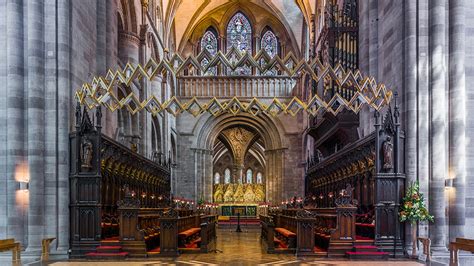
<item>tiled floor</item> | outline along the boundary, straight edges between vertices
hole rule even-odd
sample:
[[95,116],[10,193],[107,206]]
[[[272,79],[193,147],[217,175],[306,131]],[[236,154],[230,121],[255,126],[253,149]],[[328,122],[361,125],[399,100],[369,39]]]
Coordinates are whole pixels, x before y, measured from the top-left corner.
[[313,258],[297,258],[292,255],[265,254],[261,247],[258,229],[244,229],[242,233],[236,233],[234,229],[218,229],[217,253],[201,254],[184,254],[175,259],[153,259],[138,261],[106,262],[78,261],[51,262],[49,265],[60,266],[91,266],[95,265],[106,266],[133,266],[144,265],[148,266],[155,265],[291,265],[322,265],[320,266],[349,265],[378,266],[383,262],[383,266],[422,265],[413,261],[385,261],[381,262],[373,261],[357,261],[317,259]]

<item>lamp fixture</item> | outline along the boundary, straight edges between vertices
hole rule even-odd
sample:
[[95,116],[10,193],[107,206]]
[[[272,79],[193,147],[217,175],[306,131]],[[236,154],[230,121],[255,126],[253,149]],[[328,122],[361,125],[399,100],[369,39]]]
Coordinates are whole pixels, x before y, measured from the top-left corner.
[[18,184],[18,189],[21,190],[29,190],[29,182],[27,181],[19,181]]
[[449,178],[451,179],[445,179],[445,188],[452,188],[453,186],[453,179]]

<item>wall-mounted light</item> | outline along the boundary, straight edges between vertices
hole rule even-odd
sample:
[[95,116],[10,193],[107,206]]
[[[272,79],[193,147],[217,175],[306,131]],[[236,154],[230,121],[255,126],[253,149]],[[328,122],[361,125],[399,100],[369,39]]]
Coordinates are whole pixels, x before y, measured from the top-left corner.
[[18,189],[20,190],[27,191],[29,188],[29,182],[27,181],[19,181],[18,184]]
[[445,188],[452,188],[453,186],[453,179],[449,178],[451,179],[445,179]]

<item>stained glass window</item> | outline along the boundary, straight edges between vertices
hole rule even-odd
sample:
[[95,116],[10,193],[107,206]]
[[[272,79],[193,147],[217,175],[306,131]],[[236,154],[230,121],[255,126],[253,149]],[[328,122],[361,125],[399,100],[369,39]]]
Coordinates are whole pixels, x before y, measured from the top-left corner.
[[[209,53],[211,56],[215,56],[217,54],[218,48],[218,43],[216,35],[213,31],[209,29],[209,30],[206,31],[201,39],[201,44],[200,42],[201,50],[202,50],[206,49]],[[212,67],[206,71],[205,75],[217,75],[217,67]],[[201,65],[205,67],[209,62],[210,61],[206,58],[205,58],[201,60]]]
[[256,182],[259,184],[263,183],[263,177],[261,172],[258,172],[256,178]]
[[231,174],[230,169],[226,168],[224,172],[224,180],[225,184],[229,184],[231,181]]
[[220,174],[217,172],[216,171],[214,178],[214,182],[215,184],[219,184],[220,182]]
[[252,183],[253,173],[251,169],[249,168],[246,173],[246,183]]
[[[233,47],[237,48],[238,51],[252,53],[252,32],[251,25],[247,18],[243,14],[239,12],[234,15],[229,22],[227,26],[227,34],[226,38],[227,46],[227,52]],[[238,75],[250,75],[251,73],[250,67],[240,67],[233,71],[229,74]]]
[[276,56],[278,51],[277,52],[278,47],[278,43],[277,39],[275,35],[271,30],[267,30],[263,35],[261,39],[261,49],[264,49],[269,56],[272,57]]
[[[267,30],[262,36],[260,44],[261,49],[262,49],[272,58],[277,55],[278,51],[278,41],[275,35],[271,30]],[[277,70],[275,69],[270,69],[265,72],[264,75],[277,75]],[[262,64],[265,62],[261,62]]]

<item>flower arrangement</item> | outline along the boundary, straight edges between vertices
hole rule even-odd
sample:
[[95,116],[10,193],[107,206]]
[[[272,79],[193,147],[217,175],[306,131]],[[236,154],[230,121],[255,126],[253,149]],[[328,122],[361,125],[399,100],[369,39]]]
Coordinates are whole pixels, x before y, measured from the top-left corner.
[[434,216],[430,215],[427,210],[424,201],[423,194],[419,192],[419,182],[414,182],[408,187],[406,195],[403,199],[403,203],[400,209],[399,218],[401,222],[408,221],[413,224],[419,221],[427,221],[434,222]]

